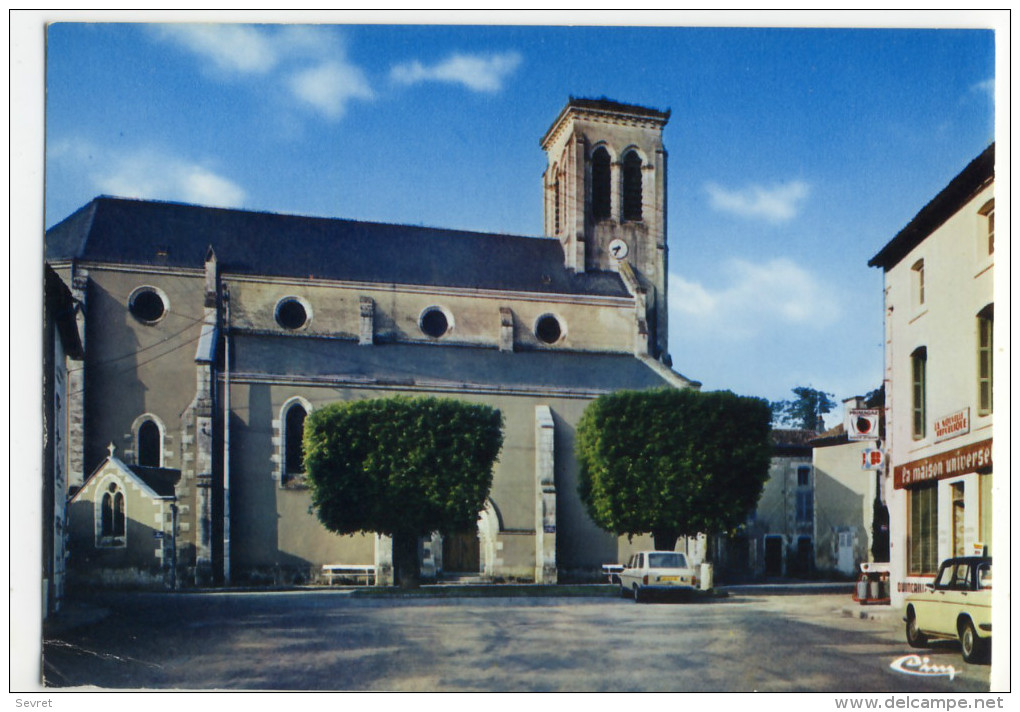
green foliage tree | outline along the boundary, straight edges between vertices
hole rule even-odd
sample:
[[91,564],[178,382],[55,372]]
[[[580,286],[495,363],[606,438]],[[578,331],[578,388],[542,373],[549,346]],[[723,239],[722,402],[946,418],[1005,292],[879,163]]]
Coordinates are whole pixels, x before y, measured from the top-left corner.
[[672,550],[678,537],[728,531],[743,523],[756,505],[768,475],[771,453],[769,404],[761,399],[738,396],[730,392],[703,392],[689,390],[623,391],[599,397],[587,407],[577,427],[577,452],[580,464],[579,493],[592,519],[600,528],[621,536],[651,532],[657,549]]
[[783,425],[810,430],[816,429],[819,416],[829,413],[837,404],[833,399],[835,395],[809,387],[799,386],[791,390],[798,397],[790,400],[778,401],[771,403],[773,420],[776,425]]
[[419,585],[418,538],[438,531],[447,534],[475,527],[491,487],[494,465],[502,446],[502,414],[495,408],[448,399],[396,397],[331,404],[312,413],[306,421],[304,438],[305,466],[314,510],[325,527],[339,534],[374,532],[392,536],[396,582],[404,588]]

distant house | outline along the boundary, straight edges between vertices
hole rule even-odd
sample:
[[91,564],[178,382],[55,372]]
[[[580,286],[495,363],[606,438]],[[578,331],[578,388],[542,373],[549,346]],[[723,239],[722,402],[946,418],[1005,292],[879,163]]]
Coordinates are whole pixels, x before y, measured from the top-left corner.
[[66,567],[66,552],[65,548],[67,528],[66,503],[68,484],[68,467],[70,437],[68,402],[74,397],[71,372],[79,368],[83,354],[82,337],[78,327],[76,304],[69,290],[52,269],[46,266],[44,272],[43,346],[43,436],[42,539],[43,611],[45,617],[59,610],[64,594]]
[[757,506],[741,529],[732,535],[714,537],[710,545],[712,560],[719,579],[735,581],[767,577],[808,576],[815,570],[814,555],[815,538],[814,525],[815,497],[811,440],[819,435],[815,430],[795,429],[772,429],[773,452],[769,474]]
[[[878,526],[878,537],[887,536],[888,523],[884,515],[884,505],[880,500],[876,505],[875,498],[880,489],[881,470],[863,470],[862,458],[866,450],[877,448],[874,440],[851,440],[844,422],[808,441],[813,449],[812,459],[815,494],[815,566],[818,572],[836,573],[847,576],[857,576],[860,572],[860,564],[874,559],[871,555],[873,527]],[[875,406],[858,396],[844,401],[846,414],[856,409]]]

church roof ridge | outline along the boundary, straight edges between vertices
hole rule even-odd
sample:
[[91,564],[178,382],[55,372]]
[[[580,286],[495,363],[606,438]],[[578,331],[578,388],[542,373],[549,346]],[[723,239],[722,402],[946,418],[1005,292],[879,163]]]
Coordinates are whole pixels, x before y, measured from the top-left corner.
[[46,232],[46,258],[49,262],[74,259],[154,267],[201,267],[210,245],[214,248],[221,270],[242,274],[394,284],[621,297],[630,295],[617,274],[606,272],[576,274],[565,268],[561,243],[556,239],[256,211],[181,203],[100,196]]

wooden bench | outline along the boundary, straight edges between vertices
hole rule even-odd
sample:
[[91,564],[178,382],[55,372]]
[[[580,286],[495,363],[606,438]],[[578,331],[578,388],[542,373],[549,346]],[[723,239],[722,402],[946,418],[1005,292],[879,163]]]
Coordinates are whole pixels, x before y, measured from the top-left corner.
[[375,565],[365,565],[331,564],[333,565],[322,565],[322,576],[328,586],[338,582],[352,581],[358,583],[363,580],[366,585],[375,585],[376,579]]
[[619,574],[626,568],[620,564],[602,564],[602,572],[607,578],[609,583],[619,583]]

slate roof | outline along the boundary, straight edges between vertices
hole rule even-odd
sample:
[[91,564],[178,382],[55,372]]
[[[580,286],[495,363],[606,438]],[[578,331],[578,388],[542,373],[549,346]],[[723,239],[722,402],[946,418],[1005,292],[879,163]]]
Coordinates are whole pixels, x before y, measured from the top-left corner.
[[177,469],[172,469],[128,464],[124,465],[154,491],[159,497],[173,497],[175,493],[175,485],[180,481],[181,471]]
[[610,391],[622,389],[642,390],[670,385],[655,371],[633,355],[623,354],[543,350],[502,352],[495,349],[448,345],[394,343],[363,346],[353,341],[307,337],[252,335],[236,335],[231,338],[232,371],[245,374],[323,378],[342,377],[383,385],[427,387],[438,382],[474,385],[483,387],[546,388]]
[[810,455],[811,447],[808,442],[819,435],[816,431],[801,429],[772,429],[771,436],[773,447],[773,454],[777,456],[787,456]]
[[994,178],[995,152],[994,142],[971,162],[934,198],[884,247],[868,262],[868,266],[881,267],[885,270],[891,269],[913,249],[957,212],[980,190]]
[[620,275],[609,272],[575,274],[565,268],[561,244],[555,239],[518,236],[216,208],[168,202],[133,200],[100,196],[46,232],[46,261],[71,259],[133,265],[202,268],[209,245],[215,250],[221,272],[378,283],[629,297]]

